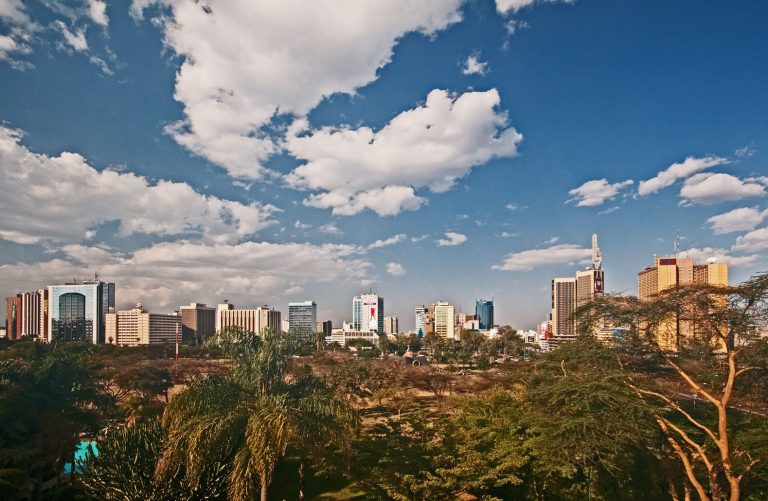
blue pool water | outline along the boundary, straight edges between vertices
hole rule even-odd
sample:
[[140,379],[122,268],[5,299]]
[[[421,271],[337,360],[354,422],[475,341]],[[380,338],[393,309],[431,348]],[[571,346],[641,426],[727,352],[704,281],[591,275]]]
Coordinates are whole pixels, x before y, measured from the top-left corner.
[[[97,444],[95,441],[81,441],[77,446],[75,452],[75,460],[76,464],[75,469],[75,473],[83,473],[81,463],[87,459],[93,454],[95,456],[99,455]],[[64,474],[71,474],[72,470],[72,463],[65,463],[64,468]]]

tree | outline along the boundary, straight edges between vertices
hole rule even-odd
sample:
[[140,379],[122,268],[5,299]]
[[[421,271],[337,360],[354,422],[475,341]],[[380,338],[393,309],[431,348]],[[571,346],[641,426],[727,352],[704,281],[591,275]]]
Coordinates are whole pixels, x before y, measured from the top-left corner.
[[[303,479],[305,458],[320,453],[328,446],[345,447],[356,424],[356,417],[343,400],[338,399],[324,383],[311,375],[292,380],[286,378],[297,345],[291,335],[284,335],[267,329],[259,336],[239,330],[222,333],[219,342],[224,352],[232,358],[232,376],[200,378],[170,401],[163,416],[163,424],[168,430],[168,438],[158,463],[158,478],[167,478],[183,467],[187,481],[193,486],[198,484],[205,466],[216,461],[225,461],[228,465],[228,490],[230,498],[236,500],[254,499],[260,489],[260,498],[265,501],[275,468],[290,449],[300,457],[299,472]],[[303,480],[299,486],[299,497],[303,500]]]
[[[734,431],[729,409],[738,390],[740,381],[748,374],[765,373],[767,358],[759,355],[763,353],[756,326],[765,325],[768,319],[768,274],[763,273],[735,287],[699,285],[670,288],[645,301],[633,297],[611,296],[601,298],[577,310],[580,329],[589,333],[599,321],[626,328],[630,337],[641,338],[669,371],[676,375],[681,385],[711,410],[711,417],[695,413],[679,400],[679,387],[659,384],[637,377],[626,377],[626,384],[650,403],[663,405],[654,417],[685,472],[686,478],[702,500],[719,499],[724,495],[732,501],[740,499],[742,481],[758,461],[746,450],[738,448],[731,439]],[[683,332],[677,339],[677,351],[669,351],[659,344],[658,335],[671,325],[680,325]]]

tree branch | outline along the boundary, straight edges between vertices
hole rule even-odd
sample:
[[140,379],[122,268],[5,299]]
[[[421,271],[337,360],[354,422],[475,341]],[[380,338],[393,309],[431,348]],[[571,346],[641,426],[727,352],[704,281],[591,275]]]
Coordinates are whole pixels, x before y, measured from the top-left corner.
[[661,419],[657,419],[657,421],[663,430],[668,441],[677,454],[680,458],[682,462],[687,475],[688,479],[694,487],[699,495],[701,501],[709,501],[709,499],[704,488],[695,476],[695,473],[688,457],[685,452],[671,435],[666,423]]
[[678,373],[688,384],[692,388],[706,399],[719,408],[723,403],[706,391],[698,384],[681,368],[678,365],[671,361],[669,357],[665,354],[663,354],[665,361],[675,369]]
[[696,420],[678,405],[666,396],[660,393],[635,387],[634,385],[630,384],[630,386],[640,393],[655,396],[665,401],[669,405],[681,414],[690,422],[695,426],[701,429],[707,433],[713,441],[718,442],[719,440],[715,433],[705,426]]

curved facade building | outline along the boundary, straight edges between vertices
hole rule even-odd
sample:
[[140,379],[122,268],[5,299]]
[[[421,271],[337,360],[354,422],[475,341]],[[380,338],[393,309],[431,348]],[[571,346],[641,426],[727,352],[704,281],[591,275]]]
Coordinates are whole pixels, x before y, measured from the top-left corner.
[[95,282],[86,282],[79,284],[69,284],[48,286],[48,341],[82,341],[97,344],[105,342],[105,323],[106,315],[115,305],[115,283]]

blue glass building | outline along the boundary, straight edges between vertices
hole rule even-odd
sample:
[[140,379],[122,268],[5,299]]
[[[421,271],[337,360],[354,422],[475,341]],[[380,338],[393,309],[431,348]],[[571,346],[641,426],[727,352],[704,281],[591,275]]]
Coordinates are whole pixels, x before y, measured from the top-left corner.
[[494,307],[493,300],[476,299],[475,315],[479,323],[479,329],[484,330],[491,329],[494,325]]
[[46,306],[48,314],[48,341],[83,341],[95,344],[104,343],[106,313],[115,308],[115,284],[96,281],[87,281],[80,284],[70,284],[49,286],[48,302]]

